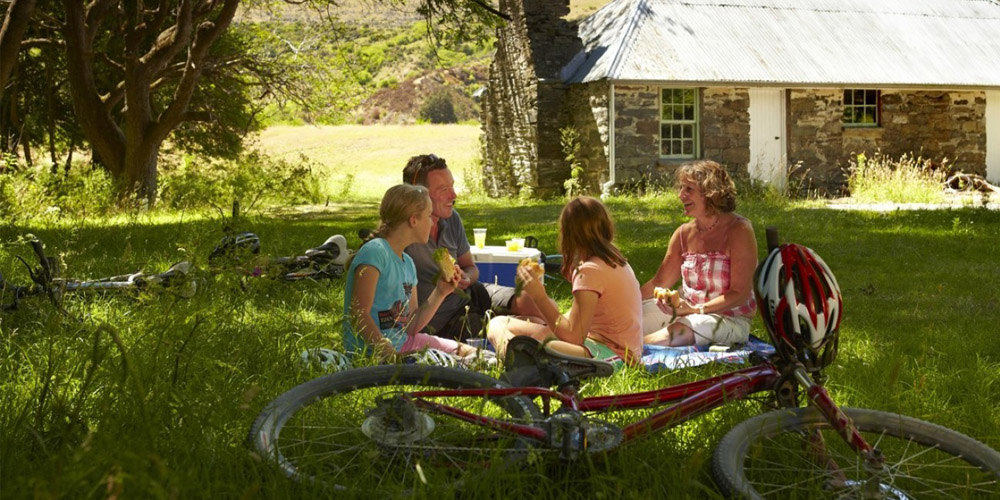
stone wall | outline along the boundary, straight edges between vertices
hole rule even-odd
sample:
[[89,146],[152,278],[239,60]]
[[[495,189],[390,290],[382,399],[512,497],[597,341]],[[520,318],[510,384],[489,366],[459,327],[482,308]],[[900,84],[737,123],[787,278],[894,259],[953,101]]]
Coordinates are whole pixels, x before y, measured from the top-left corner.
[[569,0],[501,0],[499,8],[512,19],[498,29],[495,55],[490,67],[489,80],[483,102],[483,126],[484,140],[483,177],[486,190],[493,196],[511,196],[526,191],[538,196],[549,196],[561,192],[563,182],[570,172],[560,148],[559,131],[568,121],[564,110],[568,92],[559,77],[560,69],[583,47],[574,25],[561,18],[569,13]]
[[789,90],[789,129],[788,154],[790,166],[802,162],[792,176],[805,176],[802,189],[813,189],[822,194],[842,194],[846,183],[846,168],[857,153],[865,153],[870,156],[878,150],[893,159],[911,153],[936,162],[948,158],[950,167],[981,175],[985,174],[985,96],[983,92],[882,90],[880,127],[844,127],[842,122],[843,108],[843,89]]
[[749,96],[747,88],[706,88],[702,90],[700,117],[701,116],[702,158],[714,160],[726,167],[732,177],[747,177],[750,159],[749,138],[750,123],[749,110]]
[[581,184],[585,191],[594,194],[600,193],[603,183],[609,180],[609,115],[608,111],[609,85],[604,81],[570,86],[566,107],[569,126],[573,127],[579,134],[580,150],[577,156],[584,170]]
[[788,156],[788,165],[792,167],[790,175],[793,179],[788,186],[825,193],[837,193],[845,183],[841,162],[845,155],[843,148],[843,89],[789,89],[788,94],[788,135],[787,140]]
[[[968,173],[986,174],[986,164],[985,92],[942,91],[882,91],[882,135],[879,141],[883,153],[895,157],[911,152],[937,162],[948,157],[950,167],[960,169]],[[848,148],[845,140],[846,153],[854,150]]]
[[[672,175],[676,167],[688,160],[661,160],[659,142],[660,130],[659,92],[662,87],[653,85],[616,85],[614,89],[615,109],[615,147],[616,183],[627,186],[658,182]],[[726,88],[705,88],[700,92],[701,142],[702,157],[713,159],[725,165],[734,176],[746,175],[749,158],[749,97],[746,89]],[[592,83],[585,89],[572,88],[570,94],[579,96],[568,109],[575,122],[590,120],[593,125],[589,128],[577,126],[579,131],[587,130],[588,141],[602,139],[602,148],[581,149],[581,155],[586,157],[586,169],[591,178],[599,178],[602,183],[608,179],[608,148],[603,144],[607,144],[607,84]]]
[[659,105],[659,87],[644,85],[614,85],[614,126],[616,183],[625,185],[642,183],[655,173],[659,155],[660,114]]

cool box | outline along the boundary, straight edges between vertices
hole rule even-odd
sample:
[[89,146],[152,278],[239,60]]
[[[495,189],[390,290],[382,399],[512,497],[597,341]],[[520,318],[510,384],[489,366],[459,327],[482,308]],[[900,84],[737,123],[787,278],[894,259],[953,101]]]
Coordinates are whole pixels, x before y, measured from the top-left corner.
[[527,257],[539,262],[541,252],[536,248],[522,248],[517,251],[508,251],[506,247],[496,246],[486,246],[482,249],[471,245],[470,252],[479,271],[479,281],[485,283],[493,283],[513,287],[518,263]]

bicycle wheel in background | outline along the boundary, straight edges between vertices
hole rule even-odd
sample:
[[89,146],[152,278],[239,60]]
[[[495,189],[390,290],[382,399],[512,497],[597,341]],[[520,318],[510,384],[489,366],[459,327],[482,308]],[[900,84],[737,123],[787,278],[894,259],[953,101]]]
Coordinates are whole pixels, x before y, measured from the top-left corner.
[[[846,444],[817,410],[810,407],[770,412],[747,420],[734,427],[720,442],[713,455],[713,474],[720,488],[728,496],[754,499],[765,498],[869,498],[863,489],[870,474],[864,470],[864,460]],[[898,499],[959,498],[1000,498],[1000,454],[983,444],[958,432],[920,420],[891,413],[863,409],[843,408],[868,442],[882,452],[885,458],[885,468],[879,482],[880,498]],[[831,458],[842,475],[835,475],[826,464],[818,464],[815,437],[806,439],[817,430],[825,442],[826,457]]]
[[[416,409],[412,404],[393,396],[422,389],[505,387],[502,382],[482,374],[458,369],[419,365],[387,365],[350,370],[318,378],[300,385],[279,396],[264,409],[252,426],[250,440],[256,451],[282,469],[287,476],[300,480],[321,482],[339,490],[378,491],[380,496],[391,495],[394,489],[406,491],[422,484],[453,486],[469,474],[482,473],[487,469],[502,471],[511,462],[526,455],[527,447],[522,439],[453,418]],[[530,399],[521,396],[498,398],[436,398],[438,402],[483,416],[525,422],[540,421],[540,411]]]

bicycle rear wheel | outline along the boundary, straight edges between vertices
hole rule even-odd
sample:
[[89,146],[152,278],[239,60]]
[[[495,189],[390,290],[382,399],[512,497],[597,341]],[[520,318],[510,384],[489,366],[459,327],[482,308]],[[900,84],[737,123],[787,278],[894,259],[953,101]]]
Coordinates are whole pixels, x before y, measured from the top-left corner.
[[[865,470],[864,460],[839,437],[821,413],[811,407],[789,410],[778,410],[749,419],[734,427],[719,443],[713,455],[713,474],[720,488],[729,496],[754,499],[765,498],[872,498],[865,489],[867,480],[873,476]],[[983,444],[958,432],[920,420],[895,414],[865,409],[843,408],[868,442],[882,452],[885,458],[885,467],[878,481],[874,498],[1000,498],[1000,454]],[[815,432],[822,434],[825,453],[818,460]],[[838,466],[831,470],[826,459],[832,459]]]
[[[489,470],[502,472],[511,461],[524,457],[527,447],[522,439],[453,418],[415,408],[413,404],[397,396],[418,390],[440,388],[481,388],[504,387],[502,382],[481,374],[464,370],[422,365],[391,365],[356,369],[321,377],[295,387],[272,401],[254,422],[250,435],[251,444],[263,457],[276,464],[290,477],[300,480],[320,482],[338,489],[378,492],[380,496],[399,490],[405,491],[422,484],[451,486]],[[533,423],[541,419],[540,411],[529,398],[519,396],[496,398],[468,397],[436,398],[437,402],[483,416]]]

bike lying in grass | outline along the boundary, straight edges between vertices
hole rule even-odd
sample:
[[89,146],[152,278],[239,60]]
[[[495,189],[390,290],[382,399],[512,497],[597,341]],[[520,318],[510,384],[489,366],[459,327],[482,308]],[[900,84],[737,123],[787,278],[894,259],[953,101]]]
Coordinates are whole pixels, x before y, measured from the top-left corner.
[[302,255],[273,258],[259,257],[260,249],[260,239],[255,233],[245,232],[224,237],[209,255],[209,262],[213,267],[226,266],[250,267],[243,270],[250,276],[275,278],[282,281],[298,281],[303,280],[336,279],[344,274],[344,266],[350,254],[344,236],[337,234],[328,238],[322,244],[304,251]]
[[[581,378],[610,375],[614,369],[605,362],[560,354],[529,338],[515,338],[508,344],[503,381],[466,370],[419,365],[383,366],[355,369],[318,378],[293,388],[268,404],[251,427],[250,441],[259,454],[296,480],[326,484],[336,489],[377,491],[382,496],[420,484],[463,485],[490,471],[503,472],[546,456],[567,460],[615,449],[620,445],[757,394],[765,395],[780,408],[738,423],[718,443],[712,459],[712,473],[723,494],[744,498],[1000,498],[1000,453],[961,433],[910,417],[868,409],[838,407],[826,390],[822,370],[835,359],[838,345],[841,299],[838,285],[826,265],[811,250],[794,244],[774,248],[758,269],[754,282],[761,313],[776,350],[773,355],[752,357],[750,367],[701,380],[639,393],[584,397],[579,392]],[[614,411],[656,408],[652,414],[621,426],[602,418]],[[803,393],[809,406],[801,407]]]
[[77,279],[60,277],[59,267],[55,261],[45,255],[43,244],[38,240],[34,240],[30,243],[39,262],[38,266],[32,266],[19,256],[17,257],[27,268],[33,284],[23,286],[7,283],[0,274],[0,285],[3,295],[2,311],[17,310],[21,299],[29,296],[46,295],[58,306],[61,302],[63,294],[73,292],[121,292],[132,293],[150,290],[166,290],[185,298],[193,296],[197,289],[197,281],[188,277],[192,267],[189,262],[183,261],[173,265],[162,273],[150,274],[139,272],[97,279]]

